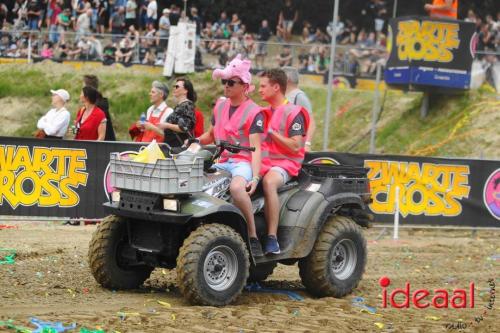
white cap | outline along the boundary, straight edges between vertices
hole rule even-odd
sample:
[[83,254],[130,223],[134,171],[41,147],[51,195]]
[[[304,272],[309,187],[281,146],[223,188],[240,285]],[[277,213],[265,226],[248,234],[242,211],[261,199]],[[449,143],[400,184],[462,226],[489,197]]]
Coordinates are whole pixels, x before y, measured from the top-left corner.
[[70,95],[66,90],[62,89],[57,89],[59,90],[50,90],[50,91],[53,95],[57,95],[65,102],[69,101],[70,97]]

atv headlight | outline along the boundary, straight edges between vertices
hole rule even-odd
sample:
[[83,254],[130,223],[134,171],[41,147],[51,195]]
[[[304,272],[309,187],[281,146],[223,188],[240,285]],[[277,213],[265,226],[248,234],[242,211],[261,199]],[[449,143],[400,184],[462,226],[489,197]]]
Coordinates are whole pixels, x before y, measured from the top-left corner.
[[163,199],[163,206],[164,210],[172,211],[177,212],[179,208],[179,201],[175,199]]
[[111,194],[111,201],[114,202],[119,202],[120,200],[120,191],[113,191]]

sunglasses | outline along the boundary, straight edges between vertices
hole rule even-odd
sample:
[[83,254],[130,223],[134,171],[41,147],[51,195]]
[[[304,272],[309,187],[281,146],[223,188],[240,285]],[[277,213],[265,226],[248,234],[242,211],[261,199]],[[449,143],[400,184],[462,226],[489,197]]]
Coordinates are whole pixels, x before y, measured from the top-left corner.
[[183,86],[177,84],[173,86],[175,87],[173,88],[177,89],[182,87]]
[[227,80],[226,79],[222,79],[221,81],[222,85],[226,85],[226,83],[229,87],[233,87],[236,84],[243,84],[243,82],[241,81],[236,81],[231,79]]

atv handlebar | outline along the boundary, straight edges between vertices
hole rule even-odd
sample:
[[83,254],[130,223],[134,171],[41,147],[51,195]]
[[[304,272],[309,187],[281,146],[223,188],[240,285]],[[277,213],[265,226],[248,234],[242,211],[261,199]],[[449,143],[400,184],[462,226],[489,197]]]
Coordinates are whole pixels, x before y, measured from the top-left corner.
[[255,151],[255,147],[248,147],[242,146],[238,143],[234,144],[232,144],[226,141],[220,141],[220,143],[216,145],[221,148],[229,151],[233,153],[237,153],[240,151],[249,151],[253,152]]

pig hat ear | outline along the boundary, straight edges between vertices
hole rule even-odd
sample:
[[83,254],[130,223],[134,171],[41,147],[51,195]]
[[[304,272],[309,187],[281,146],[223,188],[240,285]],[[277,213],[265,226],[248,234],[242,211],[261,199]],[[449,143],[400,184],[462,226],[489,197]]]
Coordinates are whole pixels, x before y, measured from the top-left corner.
[[249,93],[255,89],[255,86],[251,85],[251,75],[250,71],[251,65],[251,61],[247,59],[243,60],[241,54],[239,54],[223,69],[217,69],[213,71],[212,78],[215,79],[229,79],[233,77],[237,77],[241,79],[241,81],[249,85],[245,93]]

